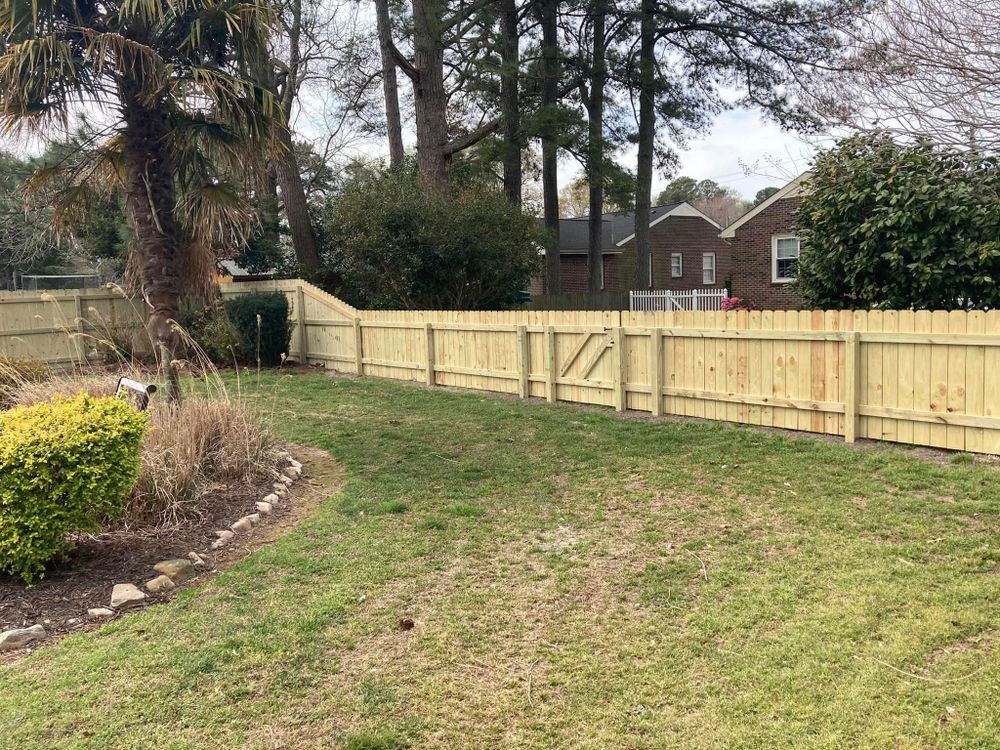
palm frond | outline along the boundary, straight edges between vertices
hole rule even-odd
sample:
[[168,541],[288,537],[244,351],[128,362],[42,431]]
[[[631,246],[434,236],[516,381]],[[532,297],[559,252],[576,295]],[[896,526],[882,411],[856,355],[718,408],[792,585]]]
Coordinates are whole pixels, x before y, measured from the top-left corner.
[[183,227],[198,240],[214,247],[222,248],[243,245],[254,229],[257,221],[253,208],[244,194],[228,185],[217,182],[188,187],[182,196],[177,215]]
[[147,92],[147,97],[154,97],[162,91],[165,83],[167,67],[161,55],[148,45],[129,38],[121,33],[113,31],[103,31],[87,28],[78,28],[77,31],[86,44],[84,56],[91,64],[96,75],[100,75],[107,71],[117,77],[128,75],[134,80],[141,91]]
[[5,133],[15,133],[24,127],[39,127],[54,118],[64,125],[66,110],[73,99],[79,98],[82,92],[91,90],[91,76],[82,66],[71,44],[53,33],[9,44],[0,55],[0,130]]

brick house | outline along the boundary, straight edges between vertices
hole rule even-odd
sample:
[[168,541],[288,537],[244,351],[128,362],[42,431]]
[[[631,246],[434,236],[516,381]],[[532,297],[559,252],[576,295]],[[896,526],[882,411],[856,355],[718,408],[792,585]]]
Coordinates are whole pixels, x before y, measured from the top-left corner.
[[805,172],[725,228],[719,236],[731,246],[732,295],[744,299],[755,309],[795,309],[803,306],[803,300],[789,285],[797,276],[797,266],[802,247],[796,232],[794,217],[808,188],[809,172]]
[[[683,291],[721,287],[730,269],[731,247],[718,236],[721,226],[686,202],[652,207],[650,226],[650,288]],[[603,292],[626,292],[634,288],[635,252],[634,218],[632,213],[609,213],[603,215]],[[582,293],[588,291],[588,217],[560,219],[560,242],[562,293]],[[533,295],[544,293],[543,279],[539,277],[533,281],[530,290]]]

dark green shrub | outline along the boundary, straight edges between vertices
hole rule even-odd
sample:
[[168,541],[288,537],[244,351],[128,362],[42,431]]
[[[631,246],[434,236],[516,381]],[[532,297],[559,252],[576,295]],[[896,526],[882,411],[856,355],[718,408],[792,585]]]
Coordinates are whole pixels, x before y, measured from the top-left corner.
[[545,240],[539,221],[511,204],[502,193],[482,181],[454,179],[449,192],[426,192],[417,182],[415,171],[360,167],[323,213],[322,230],[330,241],[322,274],[313,278],[354,305],[369,308],[448,309],[504,309],[518,307],[533,275],[540,270],[539,249]]
[[807,306],[816,309],[964,309],[968,308],[997,309],[1000,299],[1000,159],[969,149],[957,149],[922,140],[899,144],[887,136],[856,136],[840,142],[837,147],[817,156],[797,218],[802,247],[796,284]]
[[7,408],[13,404],[14,395],[19,387],[25,383],[40,382],[47,379],[51,373],[47,364],[37,360],[0,357],[0,409]]
[[15,408],[0,414],[0,570],[16,575],[29,582],[43,574],[45,565],[66,548],[68,532],[96,530],[104,521],[122,516],[128,494],[138,474],[141,445],[147,417],[117,398],[92,398],[82,394],[75,398],[58,397],[51,402]]
[[203,352],[210,362],[216,365],[232,365],[236,362],[245,361],[240,335],[230,320],[223,306],[219,304],[214,306],[187,309],[182,310],[181,323],[194,345]]
[[247,361],[256,362],[264,366],[276,366],[281,364],[283,355],[287,354],[291,335],[291,325],[289,319],[289,304],[284,294],[277,292],[257,292],[229,299],[225,303],[226,311],[239,336],[242,348]]

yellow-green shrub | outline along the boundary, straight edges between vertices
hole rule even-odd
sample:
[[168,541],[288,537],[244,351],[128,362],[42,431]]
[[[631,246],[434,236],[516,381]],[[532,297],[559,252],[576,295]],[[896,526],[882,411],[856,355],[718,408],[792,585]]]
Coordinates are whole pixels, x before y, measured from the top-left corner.
[[0,569],[30,581],[44,572],[44,565],[66,548],[68,532],[95,530],[104,521],[122,515],[126,499],[138,473],[141,445],[147,418],[119,399],[82,396],[74,398],[56,397],[52,402],[0,412]]

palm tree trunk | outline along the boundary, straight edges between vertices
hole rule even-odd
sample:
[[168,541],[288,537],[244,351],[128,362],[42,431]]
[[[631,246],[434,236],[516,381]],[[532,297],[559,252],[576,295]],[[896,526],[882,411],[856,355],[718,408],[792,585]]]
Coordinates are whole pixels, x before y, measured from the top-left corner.
[[640,12],[640,51],[639,55],[640,93],[638,137],[637,184],[635,204],[635,220],[636,262],[634,274],[635,286],[637,290],[649,288],[651,281],[649,270],[650,246],[649,233],[655,128],[654,90],[655,86],[655,41],[654,14],[657,0],[642,0]]
[[169,127],[165,105],[144,106],[134,92],[123,90],[125,128],[123,149],[127,175],[125,189],[127,203],[135,236],[134,252],[142,295],[149,308],[148,330],[154,349],[167,376],[167,391],[170,402],[180,401],[180,391],[175,377],[170,377],[172,359],[178,354],[180,338],[176,325],[179,314],[180,285],[177,266],[180,252],[182,231],[175,220],[176,194],[167,146]]
[[377,28],[380,48],[386,118],[390,156],[390,165],[394,167],[402,165],[404,152],[399,101],[396,65],[392,51],[392,34],[388,4],[388,0],[376,0],[375,4]]

